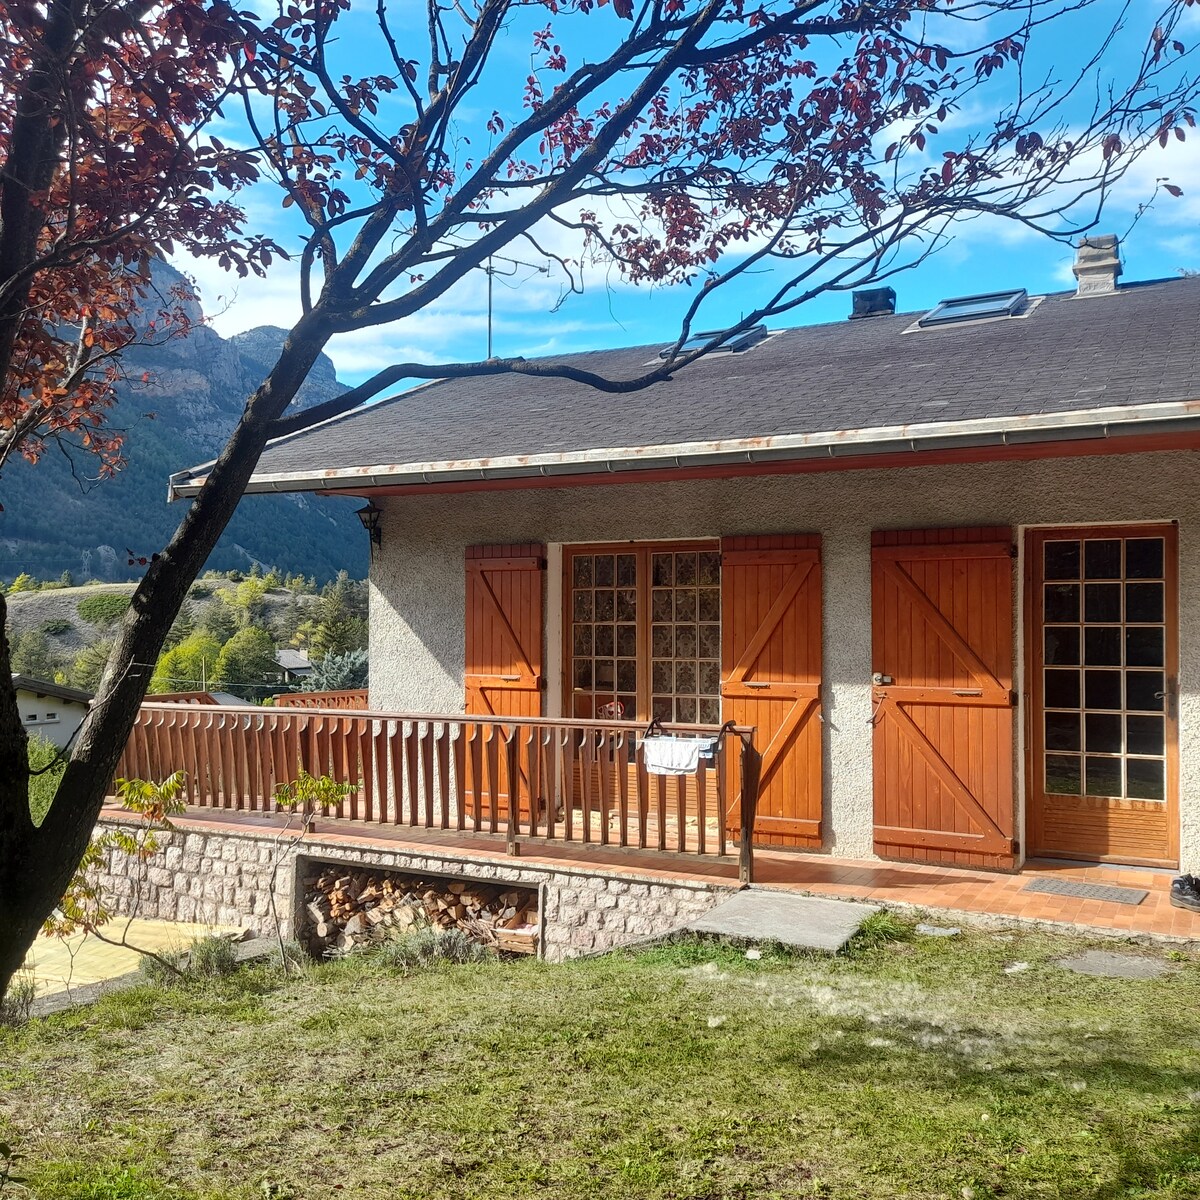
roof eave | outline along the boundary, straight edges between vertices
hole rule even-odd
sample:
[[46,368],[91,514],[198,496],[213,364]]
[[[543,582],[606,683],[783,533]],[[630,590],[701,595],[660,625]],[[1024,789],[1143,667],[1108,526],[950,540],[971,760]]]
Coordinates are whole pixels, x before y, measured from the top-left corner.
[[[967,449],[1129,437],[1145,433],[1200,432],[1200,399],[1163,403],[957,421],[714,441],[438,462],[424,462],[251,475],[246,494],[346,491],[352,493],[374,488],[564,476],[788,462],[811,458],[831,459],[942,450]],[[170,477],[171,499],[194,497],[204,483],[203,466]]]

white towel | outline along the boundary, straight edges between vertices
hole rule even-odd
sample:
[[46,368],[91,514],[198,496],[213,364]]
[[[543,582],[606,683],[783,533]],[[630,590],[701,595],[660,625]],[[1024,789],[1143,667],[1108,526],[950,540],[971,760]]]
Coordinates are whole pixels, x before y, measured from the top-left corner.
[[642,740],[643,759],[647,772],[654,775],[689,775],[696,774],[701,757],[711,758],[715,744],[715,739],[662,736],[655,736]]

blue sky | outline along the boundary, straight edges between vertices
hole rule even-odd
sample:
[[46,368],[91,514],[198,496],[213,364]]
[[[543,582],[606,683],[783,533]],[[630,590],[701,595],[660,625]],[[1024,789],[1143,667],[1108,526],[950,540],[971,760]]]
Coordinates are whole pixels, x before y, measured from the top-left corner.
[[[499,355],[535,355],[671,340],[693,292],[688,288],[633,288],[591,269],[584,296],[571,295],[556,313],[562,282],[526,243],[513,247],[512,256],[522,266],[498,261],[496,267],[513,275],[495,278],[493,314],[494,352]],[[1187,140],[1146,154],[1116,187],[1097,230],[1121,235],[1126,281],[1169,277],[1184,269],[1200,269],[1200,130]],[[924,310],[947,297],[1021,286],[1033,294],[1072,288],[1072,249],[1014,224],[988,219],[962,223],[948,244],[924,264],[891,280],[902,310]],[[485,274],[476,270],[438,304],[406,322],[340,337],[327,348],[343,381],[353,384],[394,361],[470,361],[485,358],[487,313]],[[197,282],[214,327],[225,336],[261,324],[289,325],[300,313],[294,264],[278,263],[265,280],[237,280],[208,263],[176,260]],[[501,46],[496,65],[510,86],[492,83],[481,89],[478,113],[513,104],[528,65],[528,42],[515,32]],[[252,226],[295,248],[299,231],[270,185],[244,195]],[[1027,68],[1068,71],[1071,54],[1087,41],[1088,27],[1068,26],[1036,43]],[[703,324],[721,325],[736,319],[777,278],[765,272],[745,280],[713,306]],[[845,319],[850,296],[837,293],[816,299],[787,320],[790,325]],[[351,12],[346,44],[373,31],[374,0]],[[984,117],[985,93],[953,120],[963,129]],[[1166,177],[1185,191],[1178,200],[1161,191],[1140,218],[1137,211],[1154,197],[1156,179]],[[1114,44],[1102,69],[1141,46],[1138,37]],[[1200,11],[1191,10],[1185,19],[1184,36],[1200,40]],[[1119,9],[1117,0],[1087,14],[1093,31],[1102,15]],[[1147,12],[1160,8],[1158,0],[1135,0]],[[220,133],[235,138],[242,132],[232,121]],[[401,4],[395,11],[423,11],[424,4]]]

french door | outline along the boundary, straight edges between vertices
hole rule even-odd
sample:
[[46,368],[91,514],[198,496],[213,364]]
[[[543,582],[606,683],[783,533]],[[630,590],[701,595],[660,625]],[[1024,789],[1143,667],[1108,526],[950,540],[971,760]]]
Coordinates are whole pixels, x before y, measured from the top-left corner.
[[1028,838],[1030,854],[1173,867],[1178,858],[1177,684],[1178,667],[1177,530],[1170,525],[1031,530],[1027,535],[1028,746]]

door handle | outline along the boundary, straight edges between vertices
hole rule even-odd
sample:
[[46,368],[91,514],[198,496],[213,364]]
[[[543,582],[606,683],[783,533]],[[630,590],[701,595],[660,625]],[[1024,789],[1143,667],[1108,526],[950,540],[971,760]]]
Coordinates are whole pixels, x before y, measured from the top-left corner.
[[770,682],[758,681],[745,681],[744,686],[754,689],[767,689],[771,686]]
[[953,691],[953,695],[960,697],[974,697],[983,695],[982,689],[957,689]]

